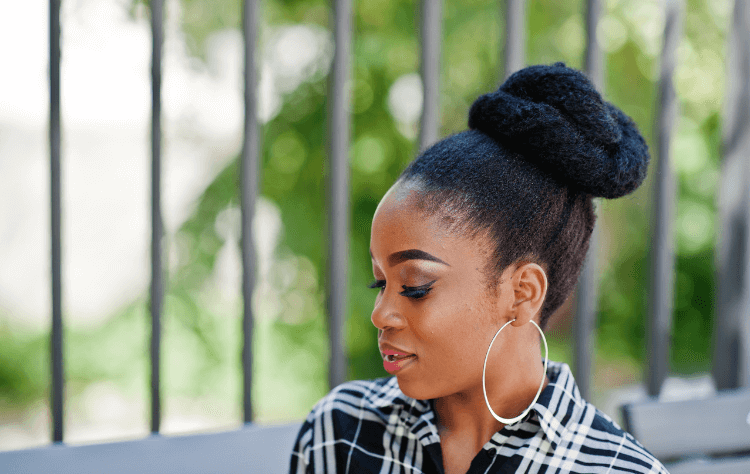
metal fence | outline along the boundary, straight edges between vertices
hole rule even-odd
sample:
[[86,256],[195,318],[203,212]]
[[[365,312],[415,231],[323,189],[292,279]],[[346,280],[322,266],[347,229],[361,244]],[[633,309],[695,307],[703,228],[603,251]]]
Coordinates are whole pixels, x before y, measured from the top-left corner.
[[[750,174],[748,160],[750,153],[750,6],[747,0],[735,0],[728,72],[729,83],[725,123],[725,137],[720,206],[721,220],[718,247],[718,301],[715,337],[722,343],[716,344],[713,373],[718,389],[746,386],[750,380],[750,348],[748,318],[750,311]],[[648,322],[648,394],[657,396],[668,372],[672,312],[674,244],[673,231],[676,195],[670,145],[677,114],[677,100],[673,84],[677,48],[682,32],[683,4],[679,0],[664,1],[665,23],[658,94],[654,178],[654,203]],[[352,0],[334,0],[335,55],[330,80],[328,195],[327,312],[331,352],[329,380],[331,387],[345,381],[347,363],[342,334],[347,290],[347,255],[349,203],[348,155],[350,136],[350,110],[348,85],[351,74]],[[241,165],[242,253],[244,313],[243,318],[243,404],[245,424],[253,421],[251,392],[253,316],[249,303],[255,282],[255,255],[250,228],[259,187],[259,133],[256,118],[256,60],[259,1],[246,0],[243,4],[245,116]],[[49,33],[51,214],[52,258],[51,408],[53,424],[52,440],[56,443],[64,440],[63,411],[64,386],[61,259],[60,140],[60,0],[50,0]],[[160,432],[161,407],[160,341],[164,284],[161,203],[161,93],[163,0],[151,0],[152,52],[152,108],[151,139],[152,168],[151,207],[152,222],[150,307],[151,315],[151,432]],[[424,104],[419,140],[420,150],[438,139],[438,103],[442,1],[422,0],[420,13],[422,49],[421,74],[424,87]],[[594,256],[598,239],[594,233],[591,251],[578,284],[574,335],[576,344],[574,373],[585,398],[590,392],[597,294]],[[502,77],[524,66],[525,0],[505,1],[506,33]],[[585,70],[600,90],[604,88],[604,59],[596,31],[603,6],[601,0],[587,0]]]

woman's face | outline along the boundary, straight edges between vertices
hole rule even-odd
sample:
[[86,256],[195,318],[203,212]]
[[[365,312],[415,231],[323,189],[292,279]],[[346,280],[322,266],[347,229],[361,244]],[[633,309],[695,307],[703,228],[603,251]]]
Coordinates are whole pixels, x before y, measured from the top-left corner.
[[[382,200],[373,218],[370,247],[375,283],[379,288],[371,318],[373,323],[379,330],[379,344],[386,370],[397,377],[401,390],[410,397],[420,399],[437,398],[469,390],[481,389],[481,374],[486,350],[497,329],[508,319],[501,308],[507,308],[514,291],[505,291],[503,281],[508,279],[504,274],[495,290],[488,287],[484,269],[489,255],[487,242],[481,237],[472,239],[450,231],[441,222],[441,216],[423,214],[419,208],[420,190],[415,187],[397,183]],[[504,330],[494,345],[502,344]]]

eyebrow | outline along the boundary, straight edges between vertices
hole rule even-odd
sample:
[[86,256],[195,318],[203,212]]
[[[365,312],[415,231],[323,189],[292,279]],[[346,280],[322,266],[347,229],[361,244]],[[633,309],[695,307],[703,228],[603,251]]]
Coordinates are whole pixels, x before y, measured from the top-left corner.
[[[444,261],[424,251],[417,249],[410,249],[401,251],[395,252],[388,257],[388,262],[390,266],[394,266],[405,261],[412,260],[424,260],[436,262],[447,266],[451,266]],[[373,258],[371,249],[369,255]]]

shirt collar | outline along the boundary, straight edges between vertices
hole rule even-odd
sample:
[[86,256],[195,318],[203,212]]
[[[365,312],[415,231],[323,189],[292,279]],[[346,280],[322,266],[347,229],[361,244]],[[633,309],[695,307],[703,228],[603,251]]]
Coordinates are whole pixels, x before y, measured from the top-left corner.
[[[522,428],[529,431],[532,417],[536,416],[539,425],[552,445],[556,446],[561,440],[567,430],[567,426],[571,419],[576,419],[586,403],[582,398],[568,365],[560,362],[549,361],[547,371],[549,382],[532,408],[531,412],[522,422],[507,426],[498,433]],[[399,410],[399,416],[406,428],[417,436],[424,445],[439,442],[433,406],[430,400],[417,400],[403,395],[394,376],[379,384],[379,389],[370,394],[370,403],[375,407],[381,409],[392,407]]]
[[564,363],[549,361],[547,371],[549,382],[532,408],[532,413],[536,414],[540,426],[550,442],[554,447],[560,442],[567,430],[568,425],[571,421],[579,418],[581,410],[585,408],[586,403],[581,396],[569,366]]

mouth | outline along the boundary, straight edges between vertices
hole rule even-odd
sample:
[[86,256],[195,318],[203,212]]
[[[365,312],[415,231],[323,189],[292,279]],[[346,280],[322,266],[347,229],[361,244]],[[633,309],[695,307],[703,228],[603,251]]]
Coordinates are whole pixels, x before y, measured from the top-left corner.
[[389,351],[385,351],[383,354],[383,359],[384,361],[392,363],[407,359],[409,358],[416,357],[414,354],[397,353]]
[[383,350],[382,353],[384,369],[393,376],[404,369],[414,361],[418,357],[414,354],[390,350]]

